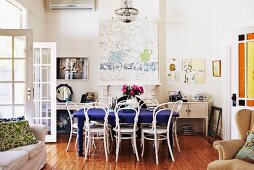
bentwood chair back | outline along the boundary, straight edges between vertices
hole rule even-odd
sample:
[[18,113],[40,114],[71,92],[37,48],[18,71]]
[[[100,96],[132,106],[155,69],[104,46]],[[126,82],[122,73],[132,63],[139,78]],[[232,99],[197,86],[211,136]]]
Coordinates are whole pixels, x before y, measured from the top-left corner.
[[70,108],[73,107],[74,107],[77,112],[79,109],[78,105],[75,103],[71,101],[66,101],[65,106],[66,104],[66,108],[68,112],[70,122],[71,126],[69,139],[68,142],[66,149],[66,152],[68,152],[70,143],[72,138],[72,135],[75,134],[76,134],[76,142],[75,147],[77,144],[77,139],[78,141],[77,132],[78,127],[76,122],[74,122],[74,119],[72,115],[71,110],[74,110]]
[[[94,102],[92,103],[86,104],[84,107],[84,112],[87,126],[85,130],[86,130],[86,137],[85,142],[86,146],[85,151],[85,160],[87,160],[88,154],[90,148],[91,142],[91,140],[99,139],[103,139],[104,141],[104,146],[106,161],[108,161],[109,143],[108,123],[109,109],[105,103]],[[100,112],[104,114],[104,121],[103,126],[92,126],[90,122],[89,111]]]
[[[153,118],[152,127],[147,127],[142,130],[141,139],[143,144],[142,147],[142,154],[141,154],[143,157],[145,147],[144,146],[144,139],[154,141],[155,151],[156,160],[156,164],[158,164],[158,157],[159,141],[163,140],[167,140],[168,146],[169,151],[172,159],[174,162],[174,158],[170,142],[170,138],[169,133],[171,127],[172,129],[171,123],[174,112],[175,112],[181,109],[182,103],[181,99],[180,101],[175,102],[172,106],[172,108],[167,108],[169,104],[170,103],[164,103],[160,104],[154,109],[153,114]],[[158,114],[165,111],[169,113],[170,114],[168,119],[167,126],[165,127],[157,126],[157,118]]]
[[[145,108],[148,110],[152,110],[153,109],[159,104],[157,100],[153,98],[143,98],[145,99],[141,99],[139,102],[140,109]],[[142,129],[146,126],[152,126],[152,124],[150,123],[141,123],[140,125],[141,131],[141,135],[142,133]],[[141,144],[141,148],[143,144],[141,140],[140,146]]]
[[[119,152],[121,140],[123,140],[130,139],[132,144],[133,150],[136,155],[137,162],[139,159],[136,142],[136,136],[137,138],[136,132],[138,129],[137,125],[138,121],[139,113],[137,109],[129,107],[127,103],[121,102],[119,103],[118,103],[115,109],[115,117],[116,127],[113,129],[116,133],[115,137],[116,139],[116,163],[118,160]],[[125,113],[123,112],[128,112],[125,114],[133,114],[133,123],[121,123],[121,121],[119,115],[121,113]]]
[[[181,152],[178,139],[177,130],[177,117],[173,119],[173,125],[172,129],[173,129],[174,136],[177,146],[179,152]],[[178,106],[174,109],[176,109],[175,112],[175,113],[179,114],[180,110],[181,110],[182,104],[178,104],[180,105],[176,105]]]

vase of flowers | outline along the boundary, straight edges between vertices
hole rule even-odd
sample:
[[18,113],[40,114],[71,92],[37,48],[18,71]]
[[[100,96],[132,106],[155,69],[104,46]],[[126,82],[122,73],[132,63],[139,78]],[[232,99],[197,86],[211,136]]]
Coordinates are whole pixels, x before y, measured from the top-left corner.
[[140,95],[144,93],[144,90],[142,86],[134,85],[130,86],[132,85],[128,85],[124,84],[122,88],[123,96],[127,96],[127,99],[126,103],[129,104],[130,107],[134,108],[138,108],[138,102],[136,96],[136,95]]

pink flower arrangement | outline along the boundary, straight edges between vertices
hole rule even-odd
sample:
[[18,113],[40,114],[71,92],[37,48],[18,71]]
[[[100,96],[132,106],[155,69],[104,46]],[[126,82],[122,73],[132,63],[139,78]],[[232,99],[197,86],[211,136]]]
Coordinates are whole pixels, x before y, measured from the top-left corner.
[[144,90],[142,86],[134,85],[131,86],[129,85],[124,84],[122,88],[123,96],[134,97],[137,95],[140,95],[144,93]]

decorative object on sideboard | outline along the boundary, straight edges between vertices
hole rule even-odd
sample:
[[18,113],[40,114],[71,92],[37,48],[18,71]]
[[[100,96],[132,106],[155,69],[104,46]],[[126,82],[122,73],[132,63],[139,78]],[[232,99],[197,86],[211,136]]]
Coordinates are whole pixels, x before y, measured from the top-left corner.
[[184,102],[188,102],[187,97],[185,94],[180,91],[176,92],[177,91],[168,91],[169,96],[168,101],[171,102],[175,102],[179,100],[182,100]]
[[85,93],[86,94],[82,94],[80,103],[86,103],[87,94]]
[[206,98],[207,97],[203,94],[195,94],[197,95],[193,95],[194,102],[195,101],[204,101]]
[[86,96],[87,94],[86,99],[86,103],[92,102],[96,101],[94,100],[95,94],[95,92],[86,92]]
[[178,91],[178,93],[175,91],[169,91],[169,100],[170,102],[174,102],[180,100],[182,100],[183,97],[180,91]]
[[66,57],[64,58],[57,58],[57,79],[64,79],[68,80],[77,79],[88,80],[88,58],[86,57],[75,58],[73,57]]
[[115,13],[116,15],[122,22],[127,23],[134,22],[132,21],[136,20],[137,16],[139,12],[138,9],[134,8],[133,9],[133,4],[132,0],[122,0],[122,4],[121,8],[115,10]]
[[56,91],[56,96],[58,101],[61,102],[71,101],[72,99],[73,92],[71,87],[67,84],[61,84],[57,86]]
[[221,60],[214,60],[216,61],[212,61],[212,65],[213,77],[221,77]]

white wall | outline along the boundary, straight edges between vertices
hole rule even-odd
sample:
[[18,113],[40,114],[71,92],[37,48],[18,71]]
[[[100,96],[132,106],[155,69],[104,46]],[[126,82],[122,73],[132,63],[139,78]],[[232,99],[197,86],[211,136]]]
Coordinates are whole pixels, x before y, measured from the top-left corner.
[[[238,82],[236,78],[238,74],[237,55],[237,38],[238,33],[243,31],[252,26],[252,32],[254,32],[254,21],[251,16],[254,16],[254,12],[252,8],[254,4],[254,1],[250,0],[225,0],[222,2],[212,2],[212,12],[213,16],[212,20],[214,33],[213,34],[213,41],[216,42],[214,48],[216,54],[224,57],[224,59],[230,61],[225,57],[230,57],[230,56],[226,56],[225,47],[229,47],[231,49],[231,62],[223,62],[223,71],[227,71],[224,68],[231,67],[231,77],[232,83],[231,85],[232,89],[232,93],[231,93],[223,99],[224,103],[224,107],[226,111],[226,114],[231,112],[231,116],[229,113],[224,119],[225,121],[232,120],[225,124],[226,128],[230,129],[230,122],[231,124],[231,138],[238,138],[235,122],[235,113],[240,108],[233,108],[232,111],[230,110],[231,106],[230,96],[233,93],[238,93]],[[230,139],[230,134],[226,137]]]
[[[116,1],[117,0],[97,0],[96,11],[94,12],[55,12],[47,11],[47,33],[46,37],[47,41],[57,41],[57,57],[89,57],[89,80],[85,81],[81,80],[72,80],[68,81],[64,80],[58,80],[57,83],[59,84],[66,83],[72,87],[74,94],[72,101],[79,102],[82,94],[88,91],[92,91],[96,92],[96,97],[98,97],[99,89],[99,50],[99,20],[110,20],[115,17],[114,10],[120,7],[120,0]],[[158,9],[159,5],[156,0],[150,0],[150,3],[143,3],[147,0],[140,0],[136,1],[133,1],[135,7],[140,10],[140,14],[138,19],[142,19],[146,18],[151,20],[158,19],[159,13]]]
[[16,0],[27,9],[27,29],[33,29],[33,40],[36,41],[45,41],[46,29],[45,31],[46,25],[46,14],[44,1],[40,0]]

